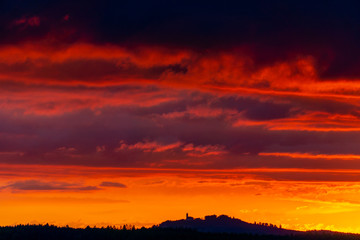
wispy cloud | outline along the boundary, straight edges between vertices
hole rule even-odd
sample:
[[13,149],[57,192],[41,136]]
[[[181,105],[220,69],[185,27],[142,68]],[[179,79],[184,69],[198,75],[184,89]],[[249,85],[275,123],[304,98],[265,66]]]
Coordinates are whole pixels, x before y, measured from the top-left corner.
[[1,187],[1,189],[9,189],[15,191],[89,191],[100,190],[100,188],[96,186],[86,186],[84,185],[65,182],[53,181],[31,180],[22,180],[18,181],[10,182],[8,184]]
[[125,188],[128,187],[124,184],[117,182],[113,182],[105,181],[101,183],[100,186],[103,187],[110,187],[121,188]]

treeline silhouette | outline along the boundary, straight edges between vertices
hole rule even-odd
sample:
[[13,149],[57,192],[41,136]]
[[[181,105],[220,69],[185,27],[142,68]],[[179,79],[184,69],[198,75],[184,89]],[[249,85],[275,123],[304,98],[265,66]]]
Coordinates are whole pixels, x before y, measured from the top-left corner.
[[255,220],[254,225],[269,227],[273,228],[277,228],[282,229],[282,225],[281,224],[278,226],[275,224],[268,223],[256,222]]
[[163,240],[185,240],[183,239],[192,240],[341,240],[360,240],[360,235],[356,234],[351,234],[323,231],[312,231],[282,236],[276,235],[239,234],[233,233],[213,233],[199,232],[193,229],[173,228],[161,228],[157,227],[136,229],[132,226],[126,226],[119,228],[112,226],[99,228],[95,227],[88,227],[81,229],[66,227],[59,227],[47,224],[45,225],[20,225],[12,227],[0,227],[0,240],[64,240],[62,239],[71,240],[135,240]]

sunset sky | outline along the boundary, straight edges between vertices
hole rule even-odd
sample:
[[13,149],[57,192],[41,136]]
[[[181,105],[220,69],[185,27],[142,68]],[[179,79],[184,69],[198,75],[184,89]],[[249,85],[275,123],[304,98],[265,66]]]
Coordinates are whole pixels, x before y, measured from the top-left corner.
[[183,219],[187,212],[194,217],[216,214],[225,214],[250,222],[267,222],[293,229],[324,229],[360,233],[359,219],[360,215],[360,2],[350,1],[191,1],[113,1],[72,0],[48,1],[0,0],[0,225],[47,223],[76,227],[133,224],[138,227],[158,224],[166,220]]

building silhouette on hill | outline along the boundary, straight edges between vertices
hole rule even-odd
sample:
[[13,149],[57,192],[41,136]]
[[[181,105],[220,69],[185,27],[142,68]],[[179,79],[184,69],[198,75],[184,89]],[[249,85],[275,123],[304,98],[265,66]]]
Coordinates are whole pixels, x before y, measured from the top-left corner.
[[187,214],[189,213],[186,213],[186,220],[189,221],[190,221],[195,219]]

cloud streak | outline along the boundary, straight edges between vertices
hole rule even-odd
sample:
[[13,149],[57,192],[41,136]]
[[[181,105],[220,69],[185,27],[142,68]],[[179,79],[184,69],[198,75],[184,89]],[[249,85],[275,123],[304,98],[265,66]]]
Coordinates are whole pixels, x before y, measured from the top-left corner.
[[104,182],[103,182],[99,185],[102,187],[107,187],[122,188],[126,188],[127,186],[121,183],[115,182],[110,182],[106,181]]
[[1,189],[9,189],[13,191],[90,191],[99,190],[101,189],[96,186],[85,186],[77,184],[70,183],[64,182],[48,182],[39,180],[35,180],[31,179],[32,180],[23,180],[12,182],[8,184],[1,187]]

